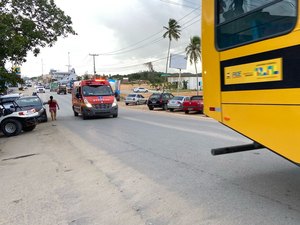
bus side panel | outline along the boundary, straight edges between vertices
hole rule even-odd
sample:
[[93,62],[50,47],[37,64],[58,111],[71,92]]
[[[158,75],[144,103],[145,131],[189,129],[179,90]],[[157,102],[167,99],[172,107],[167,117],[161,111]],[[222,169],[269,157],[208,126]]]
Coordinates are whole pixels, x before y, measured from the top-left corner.
[[264,105],[268,104],[281,105],[300,105],[300,88],[293,88],[289,89],[281,89],[259,90],[238,91],[230,92],[222,92],[222,103],[229,104],[249,104]]
[[[202,37],[202,65],[205,65],[202,69],[203,83],[204,103],[204,113],[209,116],[216,120],[221,121],[221,109],[220,88],[221,86],[220,75],[219,53],[215,50],[214,23],[215,20],[214,15],[214,1],[208,0],[202,0],[202,34],[206,33]],[[208,109],[212,107],[215,108],[215,112]]]
[[224,119],[224,124],[252,139],[290,160],[300,165],[300,144],[299,140],[300,136],[300,105],[263,105],[231,104],[223,104],[222,108]]

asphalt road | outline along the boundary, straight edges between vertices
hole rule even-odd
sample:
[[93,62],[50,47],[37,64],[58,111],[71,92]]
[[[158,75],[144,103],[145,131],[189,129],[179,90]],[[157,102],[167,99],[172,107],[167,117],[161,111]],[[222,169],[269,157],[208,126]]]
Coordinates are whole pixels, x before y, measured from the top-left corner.
[[[279,156],[265,149],[213,157],[210,153],[210,149],[225,146],[249,143],[250,141],[210,119],[196,115],[183,115],[175,113],[164,112],[160,110],[148,111],[135,110],[134,107],[119,107],[119,118],[105,118],[84,120],[80,117],[74,117],[71,108],[71,95],[59,95],[52,93],[62,109],[58,113],[58,123],[66,129],[81,137],[95,148],[113,158],[124,166],[113,168],[107,175],[128,200],[134,198],[137,212],[141,213],[143,217],[149,218],[147,224],[160,225],[169,224],[172,217],[183,220],[177,224],[226,224],[231,225],[262,224],[300,224],[300,169]],[[143,184],[129,185],[128,175],[128,171],[121,168],[131,168],[132,174],[137,179],[144,180]],[[159,209],[161,213],[153,214],[153,211],[157,204],[165,206]],[[40,94],[44,100],[48,99],[50,93]],[[151,188],[146,186],[146,181],[155,187]],[[156,202],[152,196],[158,197]],[[184,215],[179,216],[180,212]]]

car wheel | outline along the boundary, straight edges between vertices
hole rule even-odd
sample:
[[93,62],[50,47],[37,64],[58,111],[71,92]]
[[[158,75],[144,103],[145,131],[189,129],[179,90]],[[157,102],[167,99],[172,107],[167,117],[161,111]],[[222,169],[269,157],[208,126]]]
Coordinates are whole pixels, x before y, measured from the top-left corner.
[[174,109],[170,109],[170,112],[174,112]]
[[27,132],[31,131],[35,129],[36,125],[32,125],[32,126],[25,127],[24,126],[23,131]]
[[128,105],[130,103],[125,103],[125,105]]
[[186,109],[185,114],[188,114],[190,112],[187,110]]
[[139,105],[141,103],[138,101],[137,100],[136,105]]
[[42,117],[41,122],[47,122],[48,120],[46,111],[45,110],[41,117],[41,119]]
[[149,106],[148,105],[149,110],[153,110],[154,108],[155,107]]
[[8,119],[1,123],[1,129],[4,135],[8,137],[12,136],[16,136],[16,135],[20,134],[20,133],[22,129],[22,125],[18,120],[12,119]]
[[118,113],[114,114],[113,113],[113,118],[117,118],[118,117]]

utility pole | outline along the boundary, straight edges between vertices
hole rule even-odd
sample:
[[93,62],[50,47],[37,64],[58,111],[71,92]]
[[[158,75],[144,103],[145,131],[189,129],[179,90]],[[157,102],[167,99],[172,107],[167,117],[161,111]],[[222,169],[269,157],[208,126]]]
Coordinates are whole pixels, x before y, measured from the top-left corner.
[[43,59],[41,59],[42,72],[42,77],[44,75],[44,71],[43,67],[44,63],[43,65]]
[[99,54],[88,54],[93,57],[93,61],[94,71],[94,75],[96,75],[96,71],[95,62],[95,56],[99,56]]
[[68,68],[68,72],[70,72],[71,65],[70,64],[70,52],[68,52],[68,65],[66,65]]

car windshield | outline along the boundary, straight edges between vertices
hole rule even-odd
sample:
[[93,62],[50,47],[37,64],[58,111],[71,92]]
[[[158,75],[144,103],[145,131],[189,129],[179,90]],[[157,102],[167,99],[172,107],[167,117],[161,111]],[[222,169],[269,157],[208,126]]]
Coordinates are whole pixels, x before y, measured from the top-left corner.
[[184,97],[182,96],[175,96],[175,97],[171,99],[173,100],[180,100],[180,101],[184,99]]
[[130,94],[126,97],[136,97],[136,95],[134,94]]
[[97,85],[99,86],[94,85],[92,86],[83,86],[83,95],[86,96],[99,96],[97,95],[104,96],[108,96],[113,95],[113,93],[111,87],[106,85]]
[[36,106],[41,106],[42,104],[41,100],[39,98],[35,97],[31,97],[27,98],[21,98],[17,100],[16,101],[16,102],[20,107],[33,106],[31,107]]
[[160,94],[154,94],[149,97],[151,99],[155,99],[160,98]]
[[190,98],[192,99],[190,100],[203,100],[203,96],[194,96]]

